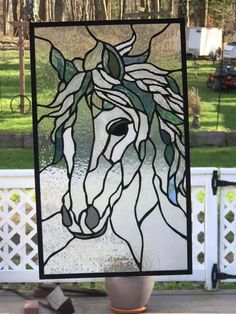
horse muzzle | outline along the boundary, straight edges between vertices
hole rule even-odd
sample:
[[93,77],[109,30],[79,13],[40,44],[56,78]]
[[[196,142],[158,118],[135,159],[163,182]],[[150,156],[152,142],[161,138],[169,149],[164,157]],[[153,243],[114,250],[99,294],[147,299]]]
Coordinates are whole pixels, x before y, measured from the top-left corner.
[[[95,238],[101,236],[106,232],[108,221],[110,214],[110,209],[108,206],[101,217],[99,211],[92,205],[88,205],[87,209],[83,210],[80,214],[77,222],[73,221],[71,216],[71,212],[66,209],[64,205],[62,208],[62,217],[63,225],[67,227],[70,232],[77,238],[82,239],[90,239]],[[82,231],[73,231],[74,224],[77,224],[76,229]]]

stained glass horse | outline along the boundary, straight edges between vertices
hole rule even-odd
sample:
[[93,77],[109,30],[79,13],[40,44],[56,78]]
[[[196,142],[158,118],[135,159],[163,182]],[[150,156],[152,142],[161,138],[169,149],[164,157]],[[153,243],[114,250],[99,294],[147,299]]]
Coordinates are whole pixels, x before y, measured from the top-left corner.
[[[169,228],[169,233],[186,242],[186,224],[178,222],[186,220],[186,201],[185,162],[183,136],[183,100],[177,84],[168,71],[157,67],[149,62],[151,43],[146,51],[139,55],[130,55],[137,36],[134,31],[132,37],[126,41],[114,46],[97,39],[91,34],[96,42],[94,48],[87,52],[84,59],[67,60],[57,48],[51,45],[50,64],[57,72],[59,79],[58,91],[54,99],[47,107],[50,111],[39,119],[39,123],[46,118],[54,119],[54,126],[50,134],[54,149],[54,157],[47,166],[55,165],[64,160],[67,168],[68,188],[61,200],[61,222],[75,238],[86,240],[102,236],[110,225],[115,235],[126,242],[139,269],[142,269],[143,256],[145,248],[145,233],[148,233],[147,221],[154,218],[160,220],[155,228]],[[90,130],[84,135],[79,126],[82,121]],[[85,112],[87,117],[84,122]]]

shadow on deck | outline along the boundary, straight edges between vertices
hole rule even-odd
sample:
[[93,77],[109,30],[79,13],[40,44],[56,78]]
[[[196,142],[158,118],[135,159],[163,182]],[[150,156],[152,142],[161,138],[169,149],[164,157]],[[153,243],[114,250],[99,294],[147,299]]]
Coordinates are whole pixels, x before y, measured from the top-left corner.
[[[147,314],[152,313],[220,313],[236,313],[236,290],[210,292],[198,291],[168,291],[154,292],[148,304],[148,307],[145,313]],[[74,294],[69,296],[72,298],[75,309],[75,313],[84,314],[90,314],[94,313],[99,314],[110,314],[112,313],[109,307],[109,300],[107,297],[79,296]],[[25,301],[19,296],[9,291],[0,291],[0,314],[24,314],[24,305]],[[55,313],[40,306],[39,314],[44,314]]]

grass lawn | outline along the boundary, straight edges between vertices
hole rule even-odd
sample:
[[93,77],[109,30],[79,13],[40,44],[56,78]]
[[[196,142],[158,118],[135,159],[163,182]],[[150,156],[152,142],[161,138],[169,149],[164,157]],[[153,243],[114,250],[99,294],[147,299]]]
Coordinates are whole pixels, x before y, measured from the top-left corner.
[[[214,147],[208,148],[192,148],[190,153],[191,157],[191,167],[235,167],[236,165],[235,161],[236,151],[236,147]],[[12,149],[0,149],[0,169],[31,169],[34,167],[33,156],[33,151],[30,149]]]
[[[0,80],[1,84],[0,95],[0,132],[31,132],[32,128],[32,119],[31,114],[26,115],[14,114],[10,111],[10,104],[11,98],[19,93],[19,68],[18,51],[0,51],[1,73]],[[200,119],[201,125],[201,130],[215,130],[217,118],[218,102],[219,93],[207,88],[206,83],[209,72],[214,72],[215,67],[211,61],[188,61],[188,87],[195,87],[199,89],[199,93],[201,100],[201,106],[202,114]],[[236,91],[230,90],[232,91],[222,92],[221,97],[219,124],[218,130],[235,130],[236,112],[235,99],[236,101]],[[26,86],[26,95],[30,97],[31,93],[30,84],[30,60],[29,51],[25,51],[25,64]]]
[[235,159],[236,153],[236,146],[232,147],[201,147],[191,148],[190,152],[190,156],[191,166],[194,167],[219,167],[217,168],[224,167],[236,167],[236,163]]
[[227,131],[236,129],[236,108],[235,104],[236,100],[236,90],[222,91],[220,99],[220,107],[219,104],[219,92],[213,91],[209,88],[207,88],[206,83],[209,73],[214,73],[215,67],[212,61],[188,61],[188,86],[189,88],[193,87],[198,88],[199,92],[201,108],[201,115],[200,119],[201,125],[201,130],[216,130],[217,117],[218,107],[219,109],[219,119],[218,130]]
[[0,149],[0,157],[1,155],[0,162],[0,169],[33,169],[34,165],[33,160],[33,153],[32,149],[7,148],[9,149]]
[[[32,132],[32,117],[31,113],[24,115],[17,113],[12,113],[10,109],[10,104],[12,97],[19,94],[19,66],[18,51],[0,51],[0,66],[1,70],[0,75],[0,132],[24,132],[28,133]],[[31,100],[30,71],[30,60],[29,51],[25,51],[25,93]]]

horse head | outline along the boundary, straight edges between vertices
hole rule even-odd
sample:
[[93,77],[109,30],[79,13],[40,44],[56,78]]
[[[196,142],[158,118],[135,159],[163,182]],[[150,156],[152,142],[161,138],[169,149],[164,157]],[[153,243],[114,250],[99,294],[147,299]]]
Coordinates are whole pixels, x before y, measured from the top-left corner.
[[143,245],[142,224],[152,211],[160,210],[165,221],[175,232],[184,237],[184,233],[175,224],[175,219],[165,216],[165,209],[161,207],[162,198],[166,200],[164,205],[173,207],[173,213],[184,212],[185,181],[181,171],[184,159],[184,153],[181,128],[183,117],[182,98],[176,84],[167,71],[148,63],[149,51],[136,55],[129,55],[135,41],[135,32],[130,39],[115,46],[97,40],[95,47],[88,51],[84,59],[66,60],[59,50],[52,46],[50,57],[51,64],[57,72],[60,80],[57,94],[49,106],[51,112],[45,116],[56,119],[51,134],[51,138],[55,148],[52,164],[56,164],[64,159],[66,164],[68,180],[68,190],[62,197],[61,215],[63,225],[78,239],[93,239],[106,233],[108,222],[116,235],[128,243],[137,265],[141,265]]

